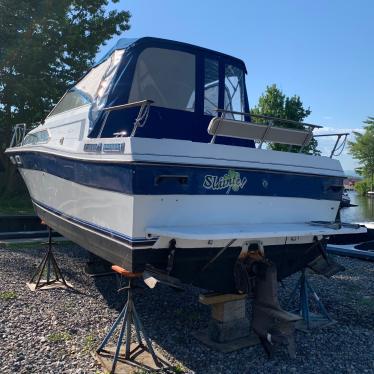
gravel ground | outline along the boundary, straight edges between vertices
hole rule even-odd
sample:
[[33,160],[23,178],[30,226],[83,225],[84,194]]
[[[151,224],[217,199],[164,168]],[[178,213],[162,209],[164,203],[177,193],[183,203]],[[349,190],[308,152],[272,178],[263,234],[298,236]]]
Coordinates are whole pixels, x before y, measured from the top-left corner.
[[[199,290],[189,287],[182,293],[161,285],[152,290],[144,289],[135,296],[137,310],[148,333],[155,345],[176,367],[173,372],[207,373],[374,373],[374,264],[353,259],[339,258],[339,262],[346,267],[346,271],[329,280],[312,275],[311,282],[333,318],[339,322],[335,325],[305,334],[296,332],[297,358],[291,359],[280,349],[270,361],[259,345],[229,354],[222,354],[210,350],[193,338],[190,332],[206,327],[209,319],[209,309],[197,302]],[[104,373],[90,354],[97,346],[122,307],[124,300],[116,294],[115,277],[91,278],[82,272],[88,255],[85,251],[72,244],[60,244],[54,253],[67,279],[73,283],[74,290],[57,289],[32,293],[25,285],[41,259],[43,252],[40,248],[21,246],[9,248],[0,247],[0,373]],[[295,275],[284,282],[285,287],[280,290],[280,300],[285,301],[297,279]]]

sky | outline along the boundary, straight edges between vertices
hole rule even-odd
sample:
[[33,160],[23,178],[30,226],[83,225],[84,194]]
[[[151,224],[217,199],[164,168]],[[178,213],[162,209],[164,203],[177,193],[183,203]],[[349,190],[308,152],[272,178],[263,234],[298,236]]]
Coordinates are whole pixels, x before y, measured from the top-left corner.
[[[112,4],[111,8],[129,10],[132,15],[130,22],[132,28],[123,34],[124,37],[134,37],[151,36],[175,40],[198,45],[229,54],[242,59],[246,64],[248,72],[246,78],[250,107],[255,105],[267,86],[274,83],[288,96],[299,95],[305,107],[310,107],[312,113],[306,121],[326,126],[322,133],[360,130],[363,126],[362,121],[374,114],[374,0],[328,0],[301,1],[297,0],[225,0],[122,0],[116,4]],[[359,165],[345,151],[339,158],[345,170],[352,170]],[[320,148],[325,152],[332,147],[333,139],[320,141]],[[110,47],[118,37],[102,48],[102,54]]]

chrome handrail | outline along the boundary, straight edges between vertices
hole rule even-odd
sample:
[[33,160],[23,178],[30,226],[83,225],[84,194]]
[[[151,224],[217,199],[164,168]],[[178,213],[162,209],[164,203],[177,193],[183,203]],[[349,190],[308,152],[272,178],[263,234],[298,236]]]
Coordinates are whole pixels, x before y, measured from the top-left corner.
[[[263,144],[266,140],[266,135],[270,129],[270,128],[274,126],[274,122],[280,122],[292,124],[296,124],[304,127],[308,127],[309,136],[305,138],[304,143],[300,147],[299,153],[301,153],[310,140],[313,135],[313,130],[316,128],[322,128],[323,126],[302,122],[286,119],[284,119],[267,115],[251,114],[253,113],[246,112],[232,111],[218,108],[214,110],[221,114],[220,118],[224,118],[224,113],[228,113],[235,114],[268,120],[268,122],[264,123],[264,126],[268,126],[263,136],[260,140],[258,148],[261,149]],[[211,141],[214,144],[215,137],[214,135]],[[289,146],[292,148],[292,145]]]
[[[329,134],[318,134],[313,136],[316,137],[321,137],[336,136],[337,138],[333,148],[331,152],[329,157],[331,158],[334,156],[340,156],[343,151],[344,150],[348,135],[350,135],[350,133],[333,133]],[[343,140],[339,146],[338,147],[339,142],[342,137],[344,137]],[[336,149],[337,150],[340,152],[337,154],[335,154]]]
[[[320,134],[314,135],[312,131],[316,128],[323,128],[323,126],[302,122],[294,121],[295,120],[284,119],[267,115],[262,115],[245,112],[232,111],[218,108],[214,110],[218,113],[221,113],[221,118],[224,118],[224,113],[228,113],[235,114],[268,120],[264,125],[268,126],[269,130],[273,126],[276,121],[280,122],[300,125],[304,126],[309,127],[310,136],[317,137],[338,136],[329,157],[338,156],[343,152],[349,133],[340,133],[324,134]],[[265,135],[260,141],[259,148],[261,148],[265,138]],[[298,152],[302,152],[306,144],[303,144]],[[344,137],[341,143],[339,144],[342,137]],[[336,153],[337,150],[340,153]]]
[[300,125],[315,128],[323,128],[323,126],[292,120],[279,118],[280,117],[275,117],[267,115],[263,115],[255,114],[247,112],[243,112],[233,111],[222,109],[216,108],[218,109],[215,109],[216,112],[227,113],[237,114],[246,116],[250,116],[255,118],[266,119],[268,120],[281,122]]
[[136,107],[140,107],[138,115],[134,122],[134,126],[130,136],[131,137],[135,136],[136,131],[138,127],[143,127],[147,120],[149,112],[150,106],[153,102],[152,100],[140,100],[142,101],[133,102],[119,105],[110,107],[103,108],[103,111],[106,111],[105,116],[97,138],[101,138],[102,133],[106,124],[109,114],[113,111],[121,110]]
[[13,132],[12,137],[10,144],[10,148],[13,147],[17,147],[21,145],[24,139],[26,132],[26,123],[19,123],[14,126],[12,132]]

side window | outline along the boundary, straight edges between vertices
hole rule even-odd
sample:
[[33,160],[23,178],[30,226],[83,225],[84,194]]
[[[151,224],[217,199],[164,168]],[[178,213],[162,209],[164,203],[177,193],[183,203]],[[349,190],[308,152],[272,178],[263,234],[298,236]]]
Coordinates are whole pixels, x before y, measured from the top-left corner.
[[38,132],[26,135],[26,136],[23,142],[23,145],[32,144],[43,143],[47,143],[49,139],[49,134],[47,130],[43,130]]
[[204,70],[204,114],[213,116],[217,114],[216,109],[218,108],[219,88],[219,67],[218,62],[219,61],[207,58],[205,59]]
[[55,107],[49,115],[50,116],[51,116],[73,109],[87,104],[91,104],[88,98],[78,91],[74,90],[74,91],[67,92],[63,98],[61,100]]
[[195,95],[195,55],[188,53],[179,51],[157,48],[146,48],[140,55],[137,62],[129,98],[129,102],[131,102],[149,99],[154,101],[154,105],[160,107],[190,111],[194,111]]
[[[234,66],[230,65],[225,65],[225,82],[224,105],[224,109],[229,111],[242,112],[244,111],[244,74],[242,70]],[[238,120],[244,120],[243,115],[238,114],[226,113],[225,117],[228,118]]]

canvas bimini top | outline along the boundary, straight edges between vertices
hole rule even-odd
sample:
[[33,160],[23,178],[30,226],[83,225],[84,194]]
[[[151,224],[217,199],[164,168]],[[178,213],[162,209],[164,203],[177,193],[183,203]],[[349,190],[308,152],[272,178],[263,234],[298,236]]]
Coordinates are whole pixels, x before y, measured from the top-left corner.
[[[50,114],[50,116],[80,105],[90,104],[90,126],[89,137],[113,137],[118,131],[130,135],[140,107],[110,112],[102,129],[102,125],[106,115],[104,108],[145,100],[153,100],[145,126],[138,129],[136,133],[137,137],[182,139],[200,142],[209,142],[211,138],[207,131],[209,122],[216,113],[217,108],[238,112],[249,112],[245,80],[246,68],[242,60],[214,51],[185,43],[149,37],[137,39],[120,39],[110,51],[69,91]],[[229,138],[221,138],[216,141],[220,143],[254,147],[253,141]],[[225,116],[240,120],[250,120],[241,115],[229,113]]]

